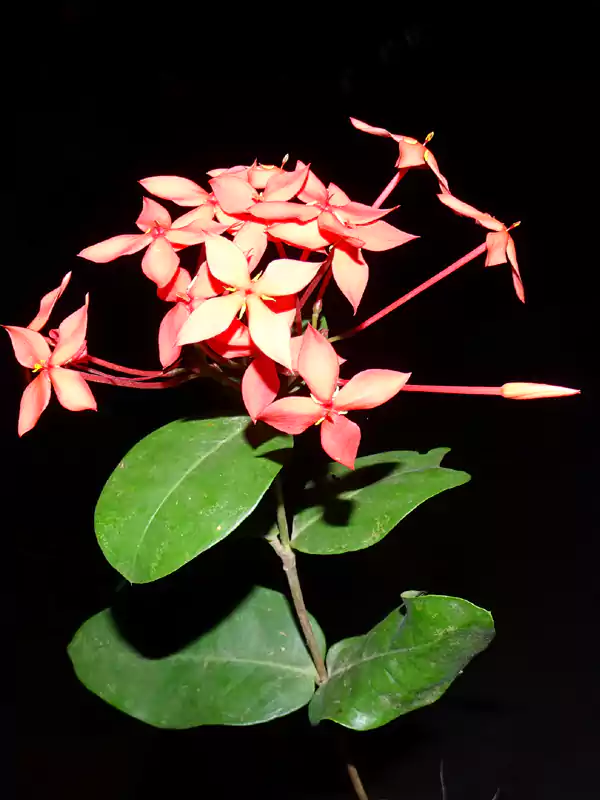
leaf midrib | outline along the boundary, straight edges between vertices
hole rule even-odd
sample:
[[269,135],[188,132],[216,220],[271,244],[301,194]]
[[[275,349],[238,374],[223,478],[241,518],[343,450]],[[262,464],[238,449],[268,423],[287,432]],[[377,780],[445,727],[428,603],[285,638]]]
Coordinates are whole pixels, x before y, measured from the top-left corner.
[[176,654],[170,657],[172,661],[177,660],[191,661],[196,663],[202,662],[252,664],[254,666],[261,666],[290,671],[311,677],[316,675],[314,668],[309,665],[303,668],[281,663],[255,659],[208,655],[199,657],[185,654]]

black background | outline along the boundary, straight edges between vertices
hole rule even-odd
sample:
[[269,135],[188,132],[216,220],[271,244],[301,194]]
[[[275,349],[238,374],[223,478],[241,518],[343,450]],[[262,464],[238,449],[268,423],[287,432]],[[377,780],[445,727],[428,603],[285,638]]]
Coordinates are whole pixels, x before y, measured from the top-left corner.
[[[393,174],[395,144],[359,133],[347,123],[350,115],[420,139],[435,129],[432,148],[456,195],[508,222],[523,220],[515,235],[528,302],[516,301],[507,267],[484,270],[477,260],[360,336],[339,346],[355,371],[368,366],[412,371],[415,383],[485,385],[524,379],[580,388],[581,397],[525,403],[489,398],[405,394],[377,411],[356,416],[363,429],[362,453],[450,446],[447,465],[472,473],[472,482],[425,505],[375,548],[338,558],[300,557],[308,604],[331,641],[365,631],[398,603],[399,593],[408,587],[463,596],[494,611],[498,638],[438,703],[371,733],[350,735],[350,744],[372,798],[440,798],[439,762],[444,759],[449,800],[490,799],[498,786],[503,798],[597,798],[597,532],[591,510],[597,481],[593,422],[596,246],[594,94],[583,22],[502,16],[430,15],[423,21],[378,9],[356,15],[337,5],[299,9],[295,17],[259,9],[191,9],[172,4],[134,9],[72,2],[51,4],[29,29],[18,57],[23,89],[15,117],[19,163],[17,201],[25,236],[6,235],[2,323],[24,325],[34,315],[39,298],[73,268],[75,277],[57,312],[70,313],[91,292],[88,346],[93,354],[129,365],[156,369],[155,333],[163,309],[134,257],[100,266],[75,258],[82,247],[131,229],[142,196],[137,180],[152,174],[181,174],[201,182],[207,169],[252,161],[278,162],[285,153],[308,162],[323,180],[337,182],[355,199],[371,203]],[[273,553],[258,541],[224,542],[180,573],[154,586],[128,589],[103,558],[93,534],[93,507],[104,482],[123,453],[146,433],[181,414],[216,412],[224,400],[218,390],[200,383],[175,392],[138,392],[94,385],[99,414],[69,415],[54,402],[34,431],[18,441],[16,424],[22,380],[6,336],[0,354],[4,367],[2,434],[6,478],[5,579],[16,660],[15,678],[4,687],[16,730],[18,797],[180,797],[343,798],[351,795],[329,728],[310,729],[303,712],[260,728],[157,731],[123,715],[87,692],[74,677],[64,648],[85,618],[125,595],[156,618],[160,630],[179,630],[249,580],[284,589]],[[392,199],[402,206],[389,220],[423,238],[390,253],[368,255],[372,277],[358,316],[364,318],[480,243],[482,231],[439,206],[431,174],[409,173]],[[331,292],[334,331],[353,323],[344,301]],[[315,453],[310,433],[301,445]]]

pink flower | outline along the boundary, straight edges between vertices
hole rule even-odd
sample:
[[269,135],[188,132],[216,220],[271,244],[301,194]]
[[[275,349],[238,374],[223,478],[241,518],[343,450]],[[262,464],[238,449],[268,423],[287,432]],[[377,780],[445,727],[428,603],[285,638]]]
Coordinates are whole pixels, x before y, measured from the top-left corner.
[[138,181],[149,193],[164,199],[169,200],[181,206],[187,207],[191,206],[193,207],[202,206],[210,202],[210,197],[209,193],[194,182],[186,178],[175,176],[155,176]]
[[404,175],[409,168],[426,166],[430,168],[443,188],[449,191],[447,180],[440,171],[436,159],[426,146],[433,136],[433,133],[428,134],[423,144],[419,143],[415,138],[390,133],[385,129],[373,126],[354,118],[350,118],[352,125],[359,130],[374,135],[393,139],[399,146],[399,155],[395,165],[398,170]]
[[10,336],[14,352],[18,362],[23,366],[39,374],[25,389],[21,399],[18,431],[19,437],[33,428],[49,403],[52,386],[62,406],[72,411],[97,410],[96,402],[85,380],[79,372],[64,368],[69,364],[75,362],[85,354],[85,340],[87,321],[88,297],[86,303],[62,322],[58,329],[58,334],[55,346],[52,351],[42,335],[32,329],[13,326],[4,326]]
[[277,400],[266,408],[258,417],[277,429],[290,434],[299,434],[314,424],[321,424],[321,443],[326,453],[335,460],[353,470],[361,435],[359,427],[345,417],[347,411],[374,408],[386,402],[398,393],[411,375],[386,369],[373,369],[360,372],[339,389],[339,363],[334,348],[312,326],[308,326],[304,336],[298,360],[298,370],[306,382],[311,393],[310,398],[293,396]]
[[[250,171],[246,174],[240,173],[223,172],[209,181],[219,205],[226,214],[232,215],[245,214],[252,210],[253,206],[263,201],[274,202],[287,202],[298,194],[306,182],[310,167],[299,162],[295,171],[278,170],[270,174],[264,185],[264,190],[260,194],[249,180],[251,176]],[[259,174],[256,170],[253,174],[255,178]],[[261,180],[258,185],[263,185]]]
[[206,241],[206,254],[209,270],[214,277],[227,287],[224,294],[207,300],[192,313],[180,332],[177,343],[181,345],[208,340],[226,330],[238,314],[242,316],[247,309],[250,336],[258,348],[275,361],[291,368],[290,326],[295,310],[295,294],[307,285],[317,273],[322,264],[282,259],[272,261],[260,277],[251,279],[248,259],[236,244],[222,237],[212,237]]
[[193,244],[203,242],[207,236],[204,228],[198,230],[186,229],[188,225],[198,219],[196,208],[173,222],[168,212],[161,204],[144,197],[142,211],[135,224],[142,230],[143,234],[132,234],[118,235],[86,248],[80,252],[79,256],[97,263],[107,263],[119,257],[135,253],[147,247],[142,263],[142,268],[145,274],[160,287],[167,285],[175,275],[180,261],[176,251]]
[[64,277],[59,286],[45,295],[41,300],[39,310],[36,316],[29,324],[27,328],[33,331],[40,331],[46,324],[53,309],[55,304],[66,288],[70,280],[72,272],[68,272]]

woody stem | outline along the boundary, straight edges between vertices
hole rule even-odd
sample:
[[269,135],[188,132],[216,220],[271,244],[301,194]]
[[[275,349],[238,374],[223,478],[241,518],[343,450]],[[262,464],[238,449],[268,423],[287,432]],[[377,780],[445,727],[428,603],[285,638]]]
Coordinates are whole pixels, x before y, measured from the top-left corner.
[[277,523],[279,531],[279,537],[271,538],[269,542],[281,560],[298,620],[303,633],[318,676],[319,685],[326,682],[328,678],[327,670],[305,605],[296,564],[296,557],[291,545],[289,530],[284,502],[281,480],[279,476],[274,480],[277,502]]
[[333,342],[348,338],[353,335],[367,328],[387,315],[411,299],[451,274],[481,254],[486,251],[486,243],[483,243],[437,274],[389,305],[378,312],[357,326],[341,334],[330,338],[328,342]]

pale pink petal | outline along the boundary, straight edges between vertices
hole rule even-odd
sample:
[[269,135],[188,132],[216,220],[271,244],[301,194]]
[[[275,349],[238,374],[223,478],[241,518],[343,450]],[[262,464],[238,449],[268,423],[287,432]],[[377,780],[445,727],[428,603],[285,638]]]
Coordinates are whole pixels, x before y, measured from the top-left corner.
[[106,263],[126,255],[130,255],[141,250],[153,241],[152,235],[134,234],[125,234],[112,237],[108,239],[86,248],[79,252],[78,256],[96,263]]
[[145,253],[141,264],[144,274],[159,287],[166,286],[172,279],[176,273],[180,260],[169,241],[163,237],[154,240]]
[[211,204],[204,204],[204,205],[194,208],[178,217],[172,224],[171,228],[174,229],[190,226],[194,222],[199,228],[203,228],[213,221],[215,207]]
[[230,233],[232,233],[240,229],[244,223],[246,214],[243,219],[238,218],[225,213],[221,207],[217,205],[215,208],[215,215],[219,223],[223,224],[227,226],[226,230]]
[[337,355],[333,347],[324,337],[309,324],[302,337],[302,344],[298,359],[298,371],[306,382],[311,393],[320,401],[324,403],[330,402],[336,388],[339,375],[339,368]]
[[328,198],[328,204],[336,206],[345,206],[351,202],[347,194],[338,186],[334,183],[330,182],[327,188]]
[[360,426],[343,416],[335,414],[323,421],[321,425],[321,444],[325,452],[334,460],[349,468],[353,469],[361,437]]
[[179,357],[182,348],[177,344],[177,339],[184,324],[187,320],[190,312],[185,304],[181,303],[176,303],[166,314],[160,324],[158,336],[159,357],[161,364],[164,368],[174,363]]
[[304,249],[308,249],[314,251],[320,250],[331,244],[330,240],[323,237],[320,232],[317,220],[313,220],[302,224],[294,222],[284,223],[276,223],[270,226],[267,231],[270,236],[291,245]]
[[219,204],[227,214],[237,214],[242,213],[250,206],[254,203],[257,198],[257,193],[248,182],[234,175],[222,175],[217,178],[213,178],[209,182],[216,198]]
[[[325,205],[328,201],[328,193],[324,184],[315,174],[312,170],[309,170],[308,176],[303,188],[297,195],[298,199],[304,202],[316,202]],[[307,166],[298,159],[296,169],[303,169]]]
[[302,433],[319,420],[324,413],[322,407],[309,398],[303,397],[287,397],[276,401],[270,405],[260,414],[259,418],[278,430],[294,435]]
[[178,345],[188,344],[208,340],[226,330],[242,307],[244,300],[240,293],[235,292],[219,297],[209,298],[194,310],[182,327],[177,341]]
[[250,184],[257,190],[263,190],[269,181],[273,176],[285,172],[282,168],[275,165],[266,165],[255,163],[247,170],[247,178]]
[[171,201],[181,206],[199,206],[207,202],[209,194],[205,190],[189,179],[175,176],[155,176],[138,181],[149,193],[154,195]]
[[248,174],[251,167],[240,165],[228,168],[217,168],[206,172],[211,177],[218,177],[224,175],[235,175],[238,177],[248,180]]
[[63,320],[58,329],[58,336],[56,345],[51,355],[49,363],[54,366],[59,366],[73,359],[84,350],[86,337],[87,319],[89,297],[87,294],[85,304]]
[[484,227],[490,230],[497,231],[503,231],[505,227],[502,223],[494,218],[488,213],[482,212],[457,198],[448,192],[438,193],[438,199],[457,214],[471,218]]
[[289,369],[292,367],[291,359],[290,332],[290,326],[286,315],[274,313],[257,295],[249,295],[247,299],[248,317],[248,325],[252,341],[261,351],[271,358]]
[[398,136],[397,140],[399,145],[399,155],[395,165],[397,169],[423,166],[425,162],[424,156],[426,147],[415,139],[411,137]]
[[254,422],[265,409],[275,398],[279,390],[280,384],[275,363],[268,357],[261,355],[253,360],[244,373],[241,386],[243,401],[249,415]]
[[248,212],[253,218],[266,221],[287,220],[309,221],[318,217],[320,213],[320,209],[315,206],[308,206],[301,203],[279,201],[257,202]]
[[376,209],[364,204],[356,202],[349,202],[346,204],[336,204],[336,210],[340,217],[350,224],[359,225],[367,224],[376,221],[392,211],[397,209],[398,207],[387,209]]
[[18,426],[18,435],[22,436],[36,425],[39,418],[48,405],[51,395],[51,385],[48,371],[44,370],[41,374],[36,377],[32,382],[28,384],[24,391],[21,399]]
[[27,326],[30,330],[37,331],[41,330],[47,322],[55,304],[66,288],[69,282],[72,272],[66,274],[61,282],[60,286],[46,294],[41,300],[39,310],[35,318]]
[[335,247],[332,262],[332,270],[334,279],[339,288],[352,306],[355,314],[368,282],[369,269],[360,249],[340,243]]
[[136,222],[137,227],[145,233],[157,226],[168,230],[171,226],[171,218],[167,209],[157,202],[149,198],[143,198],[143,205],[142,210]]
[[357,233],[364,242],[363,248],[370,251],[384,251],[404,244],[419,237],[403,231],[382,220],[380,220],[366,225],[362,225],[357,229]]
[[485,264],[486,267],[499,265],[507,262],[507,248],[509,237],[507,230],[502,231],[494,232],[487,234],[486,239],[487,252]]
[[172,303],[180,301],[182,297],[186,295],[191,279],[189,272],[185,268],[179,267],[170,282],[164,286],[157,289],[157,296],[163,301]]
[[331,243],[342,241],[356,247],[362,247],[364,242],[360,237],[360,233],[352,226],[347,226],[340,222],[333,213],[327,211],[321,213],[317,220],[319,231],[323,237],[328,238]]
[[298,335],[291,338],[291,342],[290,344],[291,348],[292,362],[292,370],[294,373],[298,373],[298,364],[299,356],[303,342],[303,335]]
[[286,201],[296,196],[303,188],[307,181],[310,169],[309,165],[301,167],[297,166],[295,170],[290,172],[284,171],[272,176],[267,183],[263,195],[264,201]]
[[212,338],[206,342],[214,351],[223,357],[230,359],[255,355],[259,352],[252,342],[249,332],[248,327],[236,318],[232,322],[226,330]]
[[222,294],[224,290],[223,284],[212,276],[208,268],[208,264],[205,260],[199,267],[196,275],[188,288],[188,296],[194,300],[202,300]]
[[525,296],[523,283],[521,277],[516,255],[516,250],[513,239],[509,236],[508,244],[506,249],[509,262],[512,269],[512,276],[514,288],[518,298],[521,302],[525,303]]
[[234,237],[234,241],[238,248],[243,252],[247,259],[249,271],[252,272],[259,263],[263,256],[267,246],[268,240],[266,227],[260,223],[251,221],[246,221],[236,233]]
[[67,369],[60,367],[54,367],[49,370],[50,374],[50,378],[58,399],[62,406],[67,409],[72,411],[97,410],[97,405],[94,397],[87,383],[81,374],[73,370]]
[[321,266],[322,262],[312,262],[287,259],[277,259],[270,262],[263,274],[254,284],[254,292],[260,295],[273,296],[284,296],[294,294],[305,288],[316,275]]
[[351,124],[357,129],[363,132],[378,136],[392,138],[392,134],[387,130],[380,127],[376,127],[357,119],[351,117],[350,120]]
[[18,362],[23,366],[32,369],[37,365],[47,360],[50,356],[51,351],[47,343],[41,334],[26,328],[15,326],[3,326],[9,334],[15,355]]
[[209,269],[213,276],[229,287],[249,288],[251,284],[248,262],[242,250],[233,242],[221,236],[207,238],[206,244],[206,257]]
[[334,399],[333,403],[335,410],[345,410],[370,409],[378,406],[388,401],[400,391],[409,378],[411,373],[405,373],[384,369],[371,369],[360,372],[344,385]]
[[502,397],[509,399],[518,399],[523,400],[552,398],[564,396],[571,396],[580,393],[580,390],[557,386],[542,384],[522,382],[512,382],[503,385],[500,390]]
[[[204,242],[209,234],[209,232],[200,226],[195,227],[192,225],[184,229],[172,229],[166,233],[164,238],[173,245],[174,250],[179,250],[183,248]],[[214,229],[215,236],[224,231],[228,228],[222,224]]]
[[424,160],[435,175],[440,183],[440,187],[448,192],[450,191],[448,181],[439,169],[437,162],[431,150],[425,149],[424,156]]

